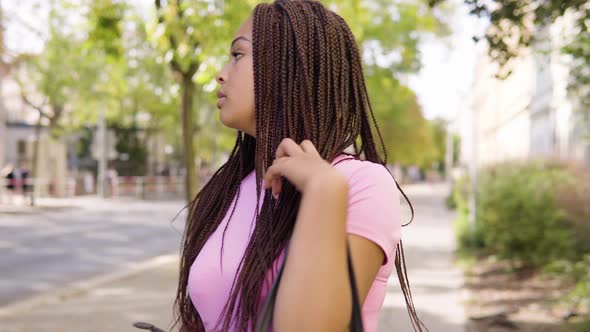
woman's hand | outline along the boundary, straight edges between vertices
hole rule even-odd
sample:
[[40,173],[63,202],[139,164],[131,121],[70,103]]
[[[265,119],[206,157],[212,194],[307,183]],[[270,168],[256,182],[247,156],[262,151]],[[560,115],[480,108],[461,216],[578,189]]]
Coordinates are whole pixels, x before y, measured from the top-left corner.
[[281,177],[288,179],[300,192],[304,193],[310,190],[310,185],[329,186],[336,184],[341,185],[346,183],[344,176],[334,169],[329,162],[321,158],[314,145],[309,140],[305,140],[299,145],[290,138],[284,138],[278,146],[276,153],[276,157],[273,163],[267,170],[263,178],[263,190],[272,187],[272,194],[276,198],[281,191]]

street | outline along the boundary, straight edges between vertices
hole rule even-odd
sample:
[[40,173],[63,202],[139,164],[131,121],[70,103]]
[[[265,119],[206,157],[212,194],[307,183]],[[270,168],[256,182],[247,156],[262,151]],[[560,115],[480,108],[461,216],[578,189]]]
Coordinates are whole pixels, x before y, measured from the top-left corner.
[[0,214],[0,307],[40,294],[62,288],[73,282],[108,273],[121,269],[130,263],[139,262],[158,255],[173,253],[178,251],[184,218],[184,214],[180,215],[174,223],[170,222],[183,206],[181,202],[102,201],[89,199],[82,199],[84,205],[65,208],[53,211],[30,214]]
[[[4,270],[14,259],[4,257],[2,280],[20,285],[19,297],[44,290],[29,286],[30,279],[36,285],[50,282],[56,277],[63,286],[68,281],[98,273],[132,262],[176,250],[180,236],[169,225],[169,221],[181,207],[176,203],[119,203],[108,212],[100,209],[87,213],[76,211],[43,214],[42,221],[32,221],[23,216],[20,226],[3,217],[4,228],[24,238],[13,252],[25,245],[36,248],[27,250],[31,264],[18,264],[19,271],[30,274],[23,278],[15,278],[12,272],[6,277]],[[137,272],[120,278],[94,284],[66,297],[58,297],[0,318],[2,332],[49,331],[75,332],[80,331],[133,331],[131,324],[136,321],[146,321],[168,329],[172,323],[172,306],[177,285],[178,265],[177,257],[171,255],[150,263]],[[430,331],[465,332],[465,315],[462,302],[462,273],[452,265],[455,246],[451,225],[453,215],[442,204],[448,187],[440,185],[420,185],[404,187],[416,210],[414,222],[402,230],[409,277],[415,306],[418,314]],[[389,281],[389,286],[379,319],[379,332],[412,331],[395,271]],[[33,254],[43,248],[61,248],[60,255]],[[36,266],[43,259],[51,259],[57,267]],[[45,245],[35,244],[31,236],[36,225],[41,225],[36,231],[35,240],[44,239]],[[405,206],[403,222],[409,221],[409,210]],[[53,242],[61,243],[60,247],[49,245]],[[8,293],[7,287],[3,286],[3,295]],[[67,249],[73,243],[76,249]],[[61,258],[68,262],[57,262]],[[22,228],[17,234],[16,228]]]

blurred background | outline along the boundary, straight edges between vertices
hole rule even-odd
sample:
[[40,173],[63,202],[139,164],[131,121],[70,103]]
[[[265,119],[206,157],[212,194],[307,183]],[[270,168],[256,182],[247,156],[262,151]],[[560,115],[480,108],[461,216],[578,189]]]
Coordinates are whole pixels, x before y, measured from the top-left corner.
[[[222,126],[215,107],[215,74],[229,58],[229,42],[242,21],[249,16],[257,0],[0,0],[0,331],[133,331],[132,322],[143,320],[167,329],[171,324],[185,205],[226,159],[234,144],[235,132]],[[413,223],[402,231],[416,308],[431,331],[590,331],[590,4],[584,1],[536,0],[328,0],[321,1],[347,20],[360,46],[368,91],[388,154],[388,166],[416,209]],[[407,331],[411,329],[396,276],[392,276],[380,319],[379,331]],[[410,208],[405,205],[404,220],[410,220]]]

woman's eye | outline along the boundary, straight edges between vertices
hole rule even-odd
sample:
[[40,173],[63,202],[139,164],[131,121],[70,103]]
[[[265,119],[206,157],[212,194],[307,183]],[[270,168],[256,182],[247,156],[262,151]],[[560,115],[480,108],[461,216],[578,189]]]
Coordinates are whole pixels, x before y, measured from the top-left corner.
[[239,56],[243,55],[242,53],[238,52],[232,52],[231,54],[233,58],[235,58],[237,60]]

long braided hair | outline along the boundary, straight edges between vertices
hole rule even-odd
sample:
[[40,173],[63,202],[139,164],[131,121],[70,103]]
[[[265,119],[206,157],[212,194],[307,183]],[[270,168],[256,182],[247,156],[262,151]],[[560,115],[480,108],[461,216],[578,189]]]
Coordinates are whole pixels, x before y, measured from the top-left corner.
[[[232,216],[235,209],[228,211],[235,196],[239,199],[241,182],[250,172],[255,171],[257,202],[261,200],[261,181],[263,175],[274,159],[274,153],[283,138],[288,137],[298,142],[308,139],[312,141],[323,159],[331,161],[350,145],[355,147],[353,156],[386,166],[387,157],[385,147],[368,98],[359,52],[353,35],[345,21],[318,1],[310,0],[277,0],[270,4],[259,4],[253,11],[253,50],[256,138],[238,131],[235,145],[226,163],[219,168],[190,204],[190,211],[183,238],[179,283],[175,302],[181,331],[205,331],[204,325],[188,294],[188,278],[191,265],[208,239],[228,212]],[[255,227],[234,279],[229,298],[216,327],[224,331],[235,328],[242,332],[254,327],[260,306],[259,299],[265,276],[291,236],[302,195],[285,179],[278,201],[266,190],[260,210],[256,209]],[[396,248],[395,265],[414,331],[426,329],[416,314],[412,300],[401,241]],[[371,124],[375,127],[384,155],[383,159],[376,147]],[[409,203],[408,199],[396,182],[397,187]]]

